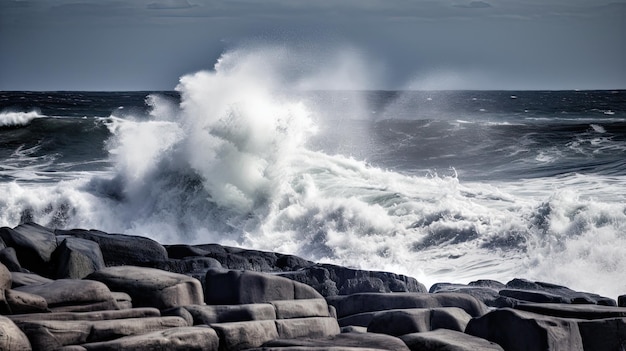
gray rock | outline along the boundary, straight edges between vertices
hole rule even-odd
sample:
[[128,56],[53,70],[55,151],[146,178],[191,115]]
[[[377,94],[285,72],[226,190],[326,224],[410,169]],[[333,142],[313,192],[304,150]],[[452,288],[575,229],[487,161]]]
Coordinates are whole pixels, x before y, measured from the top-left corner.
[[553,317],[507,308],[490,311],[482,317],[475,318],[470,321],[465,331],[468,334],[494,342],[498,344],[507,351],[530,350],[571,351],[583,351],[583,345],[576,320]]
[[14,289],[15,290],[29,293],[41,296],[45,299],[50,309],[54,311],[79,311],[100,310],[117,309],[116,303],[108,287],[102,283],[96,281],[88,280],[61,279],[44,284],[22,286]]
[[499,291],[499,295],[519,300],[540,303],[571,303],[571,299],[566,297],[561,296],[549,293],[545,291],[537,291],[517,289],[503,289]]
[[586,320],[578,320],[578,327],[582,340],[584,350],[613,350],[620,351],[626,349],[626,318],[610,318],[606,319]]
[[346,295],[361,292],[426,292],[426,287],[413,278],[388,272],[358,270],[329,264],[316,264],[302,268],[295,272],[279,273],[283,276],[304,283],[313,287],[324,296]]
[[302,299],[298,300],[287,300],[269,301],[275,309],[277,319],[301,318],[308,317],[331,317],[328,305],[325,299]]
[[383,334],[369,333],[360,333],[348,332],[322,338],[277,339],[265,343],[263,346],[272,348],[281,347],[288,347],[293,346],[298,347],[308,347],[331,350],[335,348],[360,348],[397,351],[410,351],[403,341],[395,337]]
[[430,331],[437,329],[442,328],[463,332],[472,317],[463,310],[455,307],[441,307],[443,308],[421,309],[423,308],[409,309],[399,309],[376,312],[368,325],[368,332],[380,333],[395,336]]
[[24,333],[17,327],[13,321],[8,318],[4,316],[0,316],[0,350],[21,351],[28,351],[32,350],[30,342]]
[[9,318],[17,322],[48,320],[73,321],[88,321],[111,320],[133,318],[161,317],[160,310],[153,308],[134,308],[136,309],[116,310],[110,310],[87,312],[63,312],[41,313],[36,313],[16,315],[9,316]]
[[242,350],[261,346],[267,342],[278,338],[278,333],[275,321],[271,320],[265,321],[252,321],[225,323],[219,323],[211,324],[211,327],[216,331],[220,341],[220,350],[229,351]]
[[261,303],[276,300],[287,300],[300,299],[323,298],[320,294],[312,288],[304,284],[296,282],[286,278],[259,272],[230,270],[209,270],[206,275],[205,288],[205,300],[207,304],[227,305],[236,304]]
[[44,277],[34,273],[13,272],[11,273],[12,279],[12,287],[17,288],[22,286],[37,285],[45,284],[53,282],[54,280]]
[[193,316],[194,325],[220,323],[261,320],[272,320],[276,319],[275,307],[267,303],[260,303],[258,304],[224,305],[191,305],[183,307]]
[[182,318],[186,321],[187,325],[192,326],[195,324],[194,319],[191,313],[186,309],[182,307],[175,307],[173,308],[172,308],[161,311],[161,315],[164,316],[176,316]]
[[626,307],[626,295],[622,295],[618,296],[618,306],[622,307]]
[[527,304],[519,304],[514,308],[517,309],[535,313],[545,315],[563,318],[570,318],[594,320],[595,319],[618,318],[626,318],[626,308],[599,305],[581,304],[564,304],[542,303],[529,303]]
[[129,309],[133,308],[132,302],[132,298],[126,293],[113,291],[111,293],[117,304],[119,309]]
[[128,266],[121,266],[117,267],[108,267],[91,274],[86,278],[104,283],[112,290],[125,292],[131,296],[134,307],[154,307],[162,309],[195,304],[203,304],[203,294],[201,284],[197,279],[181,274],[173,273],[151,268]]
[[502,287],[498,288],[491,287],[497,284],[488,284],[492,281],[480,281],[475,283],[475,285],[467,284],[469,285],[442,283],[437,283],[431,286],[429,290],[430,293],[448,293],[450,292],[467,294],[476,298],[488,306],[495,307],[500,307],[497,302],[499,297],[500,297],[499,292],[504,286],[504,284],[499,283]]
[[351,315],[367,312],[380,311],[394,309],[417,308],[452,307],[458,307],[466,311],[470,316],[475,317],[480,316],[487,312],[487,307],[481,302],[475,298],[469,295],[456,293],[440,293],[436,294],[420,293],[364,293],[345,296],[327,297],[328,303],[336,308],[338,317],[342,318]]
[[11,272],[21,272],[26,270],[22,268],[17,256],[15,249],[11,247],[1,249],[0,254],[0,263],[4,264]]
[[309,318],[303,318],[281,319],[275,321],[279,337],[283,339],[312,338],[318,338],[336,335],[340,333],[340,329],[336,319],[329,317],[311,317]]
[[[542,282],[533,282],[523,279],[513,279],[506,284],[506,289],[513,289],[540,292],[544,292],[561,297],[565,303],[586,304],[595,304],[611,306],[616,306],[615,300],[592,293],[582,292],[575,291],[566,287],[554,284]],[[540,301],[531,301],[534,302],[542,302]]]
[[96,242],[99,246],[106,266],[113,266],[130,265],[143,266],[152,262],[168,260],[167,253],[164,247],[154,240],[144,237],[135,236],[120,234],[111,234],[95,230],[90,230],[75,229],[71,230],[55,230],[56,235],[67,235],[89,240]]
[[6,289],[10,289],[12,286],[12,274],[6,266],[0,263],[0,290]]
[[66,237],[61,243],[55,252],[56,262],[56,267],[55,277],[58,279],[81,279],[92,273],[105,267],[103,256],[99,246],[96,242],[89,240],[73,237]]
[[52,254],[57,246],[56,238],[53,231],[34,223],[24,223],[12,229],[7,227],[0,228],[0,236],[7,246],[15,249],[19,261],[23,267],[31,271],[44,275],[49,275],[50,262]]
[[4,292],[5,300],[9,307],[9,313],[13,314],[30,313],[49,312],[47,301],[42,296],[16,290],[5,290]]
[[188,350],[207,351],[218,350],[219,340],[216,333],[213,329],[205,327],[178,327],[139,335],[122,337],[114,340],[84,344],[80,347],[90,351],[114,351],[123,350],[127,351],[160,350],[179,350],[184,351]]
[[502,347],[495,343],[460,332],[447,329],[441,329],[432,331],[408,334],[399,337],[413,351],[473,351],[477,350],[486,351],[503,351]]
[[144,318],[135,318],[112,320],[83,321],[41,320],[33,321],[19,321],[15,323],[27,336],[35,350],[54,350],[67,345],[78,345],[93,342],[109,340],[125,336],[143,334],[154,331],[187,326],[185,321],[178,317],[148,317]]
[[92,326],[87,342],[91,342],[109,340],[125,336],[136,335],[161,330],[180,327],[185,327],[189,326],[183,318],[172,316],[167,316],[163,317],[155,317],[133,318],[111,320],[93,321],[89,322]]

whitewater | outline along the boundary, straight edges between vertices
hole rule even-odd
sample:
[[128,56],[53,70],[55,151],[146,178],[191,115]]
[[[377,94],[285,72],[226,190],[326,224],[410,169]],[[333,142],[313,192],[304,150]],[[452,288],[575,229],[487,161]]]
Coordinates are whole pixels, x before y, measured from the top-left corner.
[[[120,105],[114,109],[97,109],[86,100],[84,109],[72,115],[42,113],[45,100],[24,111],[0,110],[0,131],[3,135],[0,153],[0,226],[14,226],[26,220],[57,228],[90,228],[149,237],[163,243],[216,243],[299,255],[311,260],[373,270],[383,270],[412,276],[427,285],[437,282],[465,283],[478,279],[509,280],[516,277],[555,283],[612,297],[626,293],[626,128],[623,91],[616,106],[593,105],[580,114],[554,114],[524,109],[514,113],[493,106],[494,96],[502,97],[508,105],[524,99],[524,93],[463,93],[467,104],[478,104],[471,112],[465,105],[450,111],[451,97],[441,92],[357,92],[337,90],[311,91],[312,83],[334,78],[349,80],[356,72],[338,74],[307,68],[299,72],[293,53],[242,51],[225,52],[213,69],[182,76],[175,93],[145,93],[145,110]],[[56,133],[60,136],[52,143],[41,141]],[[79,142],[67,142],[68,137],[80,135]]]

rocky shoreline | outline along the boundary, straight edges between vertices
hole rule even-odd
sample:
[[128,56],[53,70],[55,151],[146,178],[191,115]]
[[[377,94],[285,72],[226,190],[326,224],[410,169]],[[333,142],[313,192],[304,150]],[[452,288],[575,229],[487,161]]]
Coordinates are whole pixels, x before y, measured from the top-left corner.
[[148,238],[90,230],[53,230],[30,222],[12,228],[0,227],[0,350],[373,350],[626,350],[626,295],[614,299],[553,284],[516,279],[505,284],[485,279],[465,285],[445,283],[434,284],[429,291],[414,278],[386,272],[356,270],[339,266],[312,262],[296,256],[209,244],[201,245],[162,245]]

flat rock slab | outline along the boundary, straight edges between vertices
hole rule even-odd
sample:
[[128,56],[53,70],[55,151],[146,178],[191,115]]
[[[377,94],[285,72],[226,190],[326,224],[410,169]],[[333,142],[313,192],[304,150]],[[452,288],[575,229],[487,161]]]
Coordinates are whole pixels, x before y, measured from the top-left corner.
[[413,351],[474,351],[478,350],[485,351],[503,351],[501,346],[493,342],[466,334],[462,332],[445,329],[439,329],[432,331],[408,334],[399,337]]
[[362,293],[345,296],[339,296],[327,297],[328,303],[336,308],[338,317],[340,318],[365,312],[370,312],[396,309],[419,308],[452,307],[457,307],[466,311],[470,316],[475,317],[481,316],[488,311],[487,306],[477,299],[467,294],[455,293],[439,293],[435,294],[423,293]]
[[32,313],[45,312],[49,312],[48,304],[44,297],[17,290],[5,290],[4,293],[5,300],[9,308],[11,314]]
[[289,339],[304,338],[315,338],[332,336],[340,333],[340,328],[335,318],[329,317],[313,317],[309,318],[298,318],[275,320],[279,338]]
[[110,234],[105,232],[94,230],[88,230],[75,229],[71,230],[55,230],[56,235],[67,235],[89,240],[96,242],[99,246],[106,266],[135,265],[143,265],[151,262],[167,260],[167,252],[163,246],[154,240],[144,237],[121,234]]
[[263,347],[273,348],[294,347],[310,347],[317,350],[324,349],[331,350],[334,348],[344,349],[356,348],[377,349],[395,351],[409,351],[409,349],[403,341],[398,338],[384,334],[368,333],[343,333],[332,336],[321,338],[279,339],[274,340],[264,343]]
[[88,321],[68,321],[52,320],[26,321],[16,322],[20,329],[26,334],[35,350],[54,350],[67,345],[78,345],[93,342],[106,341],[126,336],[144,334],[150,332],[172,328],[188,326],[185,320],[179,317],[148,317],[146,318],[134,318],[114,320]]
[[174,307],[204,303],[202,286],[198,280],[185,275],[150,268],[130,266],[118,266],[105,268],[88,276],[87,278],[104,283],[112,290],[125,292],[131,296],[134,307],[154,307],[160,309],[166,309]]
[[230,270],[209,270],[206,275],[205,282],[205,300],[207,304],[226,305],[260,303],[278,300],[311,299],[322,299],[323,297],[313,288],[304,284],[286,278],[264,273],[250,271]]
[[[23,286],[13,289],[15,290],[37,295],[43,297],[46,301],[50,309],[58,308],[63,310],[82,310],[81,306],[92,306],[97,310],[116,309],[118,308],[109,288],[105,284],[95,281],[87,280],[61,279],[44,284]],[[76,305],[76,309],[71,307]]]
[[413,333],[426,332],[440,328],[444,328],[462,332],[464,331],[471,317],[464,310],[454,307],[442,307],[444,308],[420,309],[403,309],[382,311],[375,313],[372,319],[368,325],[368,332],[381,333],[396,336]]
[[50,279],[34,273],[16,272],[11,272],[12,280],[12,287],[15,288],[23,286],[44,284],[53,282],[54,280]]
[[17,326],[13,321],[8,318],[4,316],[0,316],[0,350],[23,351],[28,351],[32,350],[30,342],[27,337]]
[[123,337],[110,341],[91,343],[81,345],[85,350],[96,351],[114,351],[123,350],[127,351],[154,350],[207,351],[217,351],[219,346],[219,340],[215,330],[205,327],[179,327],[165,330],[148,333],[140,335]]
[[161,317],[160,310],[153,308],[134,308],[136,309],[112,310],[88,312],[63,312],[41,313],[22,314],[7,316],[12,320],[18,322],[44,320],[79,321],[87,321],[110,320],[132,318]]
[[278,333],[276,325],[272,319],[265,321],[253,321],[211,324],[211,327],[216,331],[220,341],[220,350],[242,350],[261,346],[267,342],[278,338]]
[[514,308],[517,309],[535,313],[557,317],[566,318],[591,319],[622,318],[626,316],[626,307],[616,307],[599,305],[583,304],[560,304],[538,303],[536,304],[519,304]]
[[331,316],[328,305],[325,299],[302,299],[298,300],[286,300],[270,301],[270,303],[275,309],[277,319],[304,318],[305,317],[327,317]]
[[276,319],[276,314],[274,306],[268,303],[261,303],[257,304],[229,305],[191,305],[183,307],[191,314],[195,325],[203,324],[222,323],[259,320],[272,320]]

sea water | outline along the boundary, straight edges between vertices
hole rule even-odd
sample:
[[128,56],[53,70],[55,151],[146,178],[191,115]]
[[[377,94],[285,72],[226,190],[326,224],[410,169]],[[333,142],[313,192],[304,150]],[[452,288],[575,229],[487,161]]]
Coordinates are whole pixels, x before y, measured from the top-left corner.
[[375,270],[384,270],[411,275],[427,285],[443,281],[465,283],[477,279],[495,279],[505,282],[515,277],[551,282],[615,297],[626,292],[626,91],[392,91],[311,89],[307,82],[320,78],[313,69],[295,79],[284,79],[285,60],[231,52],[224,55],[213,69],[183,76],[173,92],[0,92],[0,226],[14,226],[30,220],[54,228],[85,228],[146,236],[163,243],[216,243],[295,254],[311,260]]

